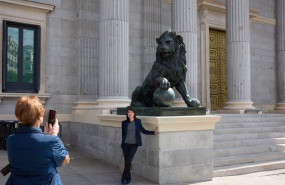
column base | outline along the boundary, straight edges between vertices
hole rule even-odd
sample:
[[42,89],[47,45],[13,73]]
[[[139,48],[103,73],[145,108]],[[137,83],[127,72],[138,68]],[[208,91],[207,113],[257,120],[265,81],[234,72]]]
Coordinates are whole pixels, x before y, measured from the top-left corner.
[[70,119],[74,122],[88,123],[93,124],[98,124],[100,121],[98,117],[98,115],[111,115],[111,109],[115,109],[119,107],[125,107],[129,105],[130,105],[130,99],[99,99],[95,102],[76,102],[74,107],[72,109],[72,119]]
[[109,111],[112,109],[115,109],[129,106],[131,102],[131,100],[127,97],[128,98],[120,99],[99,99],[97,100],[98,104],[93,108],[100,114],[113,114]]
[[218,113],[233,113],[244,114],[245,112],[245,110],[249,110],[254,109],[256,108],[252,106],[254,104],[251,102],[226,102],[225,105],[225,107],[221,110],[218,111]]
[[284,110],[285,112],[285,103],[276,103],[274,110]]
[[274,110],[268,111],[270,113],[278,113],[276,114],[281,113],[285,113],[285,103],[276,103]]

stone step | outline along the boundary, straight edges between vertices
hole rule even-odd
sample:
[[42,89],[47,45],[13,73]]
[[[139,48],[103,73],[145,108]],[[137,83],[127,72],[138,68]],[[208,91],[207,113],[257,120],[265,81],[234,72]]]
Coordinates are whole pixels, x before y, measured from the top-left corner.
[[246,120],[250,122],[259,122],[261,121],[266,122],[271,121],[284,122],[285,118],[285,117],[233,117],[229,118],[222,116],[219,122],[240,122],[244,120]]
[[234,128],[248,128],[265,127],[285,127],[285,122],[272,122],[274,121],[268,122],[260,122],[262,121],[256,122],[250,122],[247,120],[242,120],[244,121],[236,122],[228,122],[222,123],[224,122],[219,122],[215,124],[215,129],[219,129]]
[[276,150],[279,151],[285,151],[285,144],[277,144],[276,146]]
[[283,127],[262,127],[246,128],[233,128],[219,129],[215,129],[214,131],[214,135],[229,134],[233,134],[246,133],[250,133],[267,132],[285,132],[285,126]]
[[214,143],[217,142],[229,141],[236,140],[256,139],[269,138],[276,138],[285,137],[285,132],[263,132],[261,133],[248,133],[242,134],[244,133],[238,134],[230,134],[214,135],[213,137]]
[[[213,152],[213,156],[216,157],[224,157],[237,156],[253,154],[263,153],[272,152],[276,152],[277,150],[277,145],[260,145],[262,146],[257,146],[243,147],[233,148],[215,149]],[[284,151],[280,149],[279,151]]]
[[221,121],[234,120],[251,119],[262,119],[266,120],[279,119],[284,119],[285,121],[285,115],[283,114],[216,114],[214,115],[218,115],[222,117]]
[[228,166],[241,164],[252,163],[260,162],[264,161],[281,160],[285,160],[285,152],[269,152],[265,153],[257,154],[243,155],[239,156],[221,157],[215,157],[213,160],[213,165],[215,168],[218,167]]
[[228,148],[245,147],[250,146],[267,145],[284,144],[285,144],[285,137],[281,137],[283,138],[267,138],[261,139],[241,140],[224,141],[222,142],[214,142],[213,145],[214,150],[217,149]]
[[285,160],[277,160],[279,161],[274,161],[255,163],[248,163],[240,165],[235,165],[224,167],[216,168],[215,167],[213,176],[216,177],[229,176],[246,174],[256,172],[274,170],[281,169],[285,168]]

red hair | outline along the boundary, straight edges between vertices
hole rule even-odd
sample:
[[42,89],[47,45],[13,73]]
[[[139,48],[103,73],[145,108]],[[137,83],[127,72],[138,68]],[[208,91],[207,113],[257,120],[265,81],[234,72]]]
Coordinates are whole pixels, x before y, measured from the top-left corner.
[[31,95],[27,97],[21,97],[17,102],[15,108],[15,115],[20,122],[25,126],[33,126],[40,117],[43,117],[44,113],[44,108],[39,98],[33,95]]

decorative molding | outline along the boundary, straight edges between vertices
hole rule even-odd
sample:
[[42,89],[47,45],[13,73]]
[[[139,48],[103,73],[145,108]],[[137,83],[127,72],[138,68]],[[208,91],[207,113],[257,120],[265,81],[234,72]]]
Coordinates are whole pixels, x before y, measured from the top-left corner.
[[0,104],[2,101],[2,99],[17,99],[23,96],[34,95],[38,97],[42,102],[44,105],[46,101],[49,97],[50,99],[51,94],[46,93],[42,94],[35,94],[19,93],[0,93]]
[[6,3],[7,3],[11,4],[16,5],[27,7],[39,9],[46,11],[46,13],[47,13],[54,10],[55,6],[53,5],[46,4],[42,3],[32,2],[33,1],[19,0],[0,0],[0,4],[1,2]]
[[208,10],[206,9],[204,9],[200,11],[201,26],[201,30],[203,30],[204,31],[206,27],[206,19],[208,15]]
[[[197,5],[199,10],[202,11],[205,9],[216,13],[225,13],[226,11],[225,3],[216,1],[214,0],[197,0]],[[276,20],[275,19],[262,16],[259,15],[259,11],[250,9],[249,11],[250,19],[253,22],[273,26],[275,26],[276,22]]]
[[[63,122],[70,122],[71,120],[71,114],[57,114],[57,118],[60,123]],[[1,114],[1,120],[17,120],[16,116],[14,115],[16,114]]]

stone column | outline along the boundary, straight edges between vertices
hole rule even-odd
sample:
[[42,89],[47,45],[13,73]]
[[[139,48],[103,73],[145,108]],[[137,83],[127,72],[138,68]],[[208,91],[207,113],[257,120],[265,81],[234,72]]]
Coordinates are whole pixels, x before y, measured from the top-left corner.
[[[73,82],[79,85],[78,100],[74,102],[74,106],[72,109],[72,120],[76,122],[89,122],[84,119],[89,117],[87,115],[93,110],[94,106],[98,104],[96,101],[97,100],[99,91],[98,92],[99,83],[98,85],[99,62],[98,60],[99,56],[98,23],[97,13],[99,9],[99,2],[92,0],[76,0],[77,5],[78,21],[77,19],[78,29],[78,43],[77,43],[79,55],[78,60],[78,68],[79,82]],[[94,114],[88,120],[94,121]]]
[[224,108],[224,110],[237,111],[243,111],[246,109],[255,109],[252,105],[251,97],[250,74],[250,33],[249,10],[249,4],[248,0],[226,0],[226,22],[227,56],[227,93],[228,99]]
[[79,78],[79,102],[95,102],[98,97],[98,75],[99,69],[98,71],[99,64],[98,59],[99,51],[98,32],[95,30],[98,30],[98,24],[95,22],[99,21],[95,19],[96,15],[97,7],[100,4],[90,0],[79,0],[77,5],[78,17],[78,26],[79,30],[78,34],[79,46],[79,60],[78,64]]
[[276,65],[277,71],[277,83],[278,81],[277,88],[277,93],[278,97],[276,107],[275,105],[275,110],[284,111],[285,111],[285,4],[284,0],[277,0],[277,19],[276,24],[277,30],[276,28],[277,35],[276,39],[277,45],[277,67]]
[[156,38],[160,37],[161,31],[161,0],[144,0],[144,52],[144,57],[143,55],[144,63],[144,70],[143,79],[145,78],[151,69],[152,65],[156,58],[156,45],[157,47]]
[[187,73],[186,80],[186,84],[191,98],[198,98],[198,73],[197,50],[197,0],[172,0],[172,29],[182,36],[186,47]]
[[128,97],[129,61],[129,0],[100,0],[100,11],[99,34],[99,52],[100,50],[99,59],[100,64],[99,71],[99,98],[97,101],[99,105],[103,105],[109,107],[116,107],[120,105],[124,106],[128,105],[130,101]]

